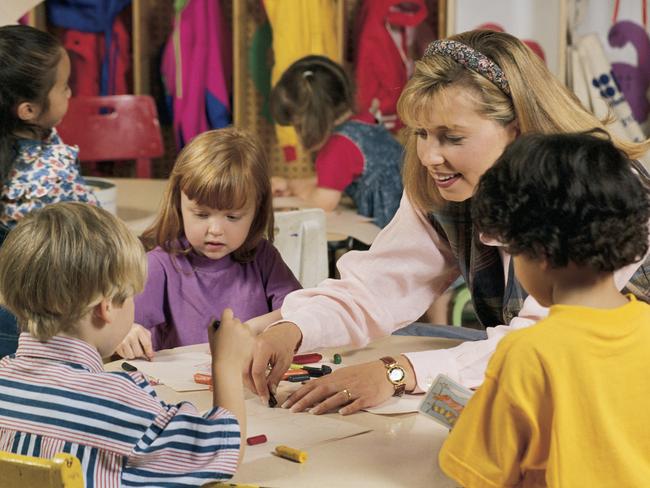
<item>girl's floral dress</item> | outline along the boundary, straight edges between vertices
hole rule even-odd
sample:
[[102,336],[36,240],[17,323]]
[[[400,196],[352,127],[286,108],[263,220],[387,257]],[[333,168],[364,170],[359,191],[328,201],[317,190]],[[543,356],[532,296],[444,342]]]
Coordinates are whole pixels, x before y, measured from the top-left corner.
[[46,140],[19,139],[17,143],[17,153],[14,166],[3,185],[0,197],[2,207],[0,211],[0,223],[10,228],[16,225],[17,221],[33,210],[59,201],[75,201],[86,202],[97,205],[98,201],[92,190],[85,182],[80,172],[77,160],[78,147],[65,145],[54,128]]

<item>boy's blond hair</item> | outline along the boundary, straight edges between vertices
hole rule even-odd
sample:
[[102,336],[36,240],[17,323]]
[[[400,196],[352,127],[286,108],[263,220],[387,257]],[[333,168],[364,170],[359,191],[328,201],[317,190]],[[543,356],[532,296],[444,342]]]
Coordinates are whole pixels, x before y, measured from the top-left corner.
[[0,294],[3,305],[16,315],[21,326],[42,342],[59,333],[70,331],[101,299],[106,298],[118,305],[142,290],[146,276],[146,261],[143,246],[119,219],[104,210],[84,203],[64,202],[50,205],[29,214],[11,231],[0,249]]
[[148,251],[159,245],[167,252],[174,254],[188,253],[191,249],[182,248],[179,241],[184,235],[181,207],[181,192],[185,193],[189,199],[205,206],[222,210],[239,209],[254,201],[255,215],[245,242],[232,255],[237,262],[251,261],[262,238],[266,237],[272,243],[274,221],[268,160],[258,139],[248,132],[234,127],[229,127],[205,132],[197,136],[181,151],[171,172],[158,215],[153,223],[141,236]]
[[[444,201],[419,160],[416,147],[417,135],[413,130],[426,126],[432,112],[436,108],[433,103],[439,93],[444,95],[447,88],[454,86],[466,89],[468,93],[477,103],[476,109],[478,113],[504,126],[516,120],[520,133],[571,133],[588,131],[597,128],[607,133],[606,125],[610,120],[601,121],[583,107],[577,97],[553,76],[539,57],[517,38],[506,33],[483,30],[474,30],[455,35],[448,38],[462,43],[485,55],[499,66],[508,80],[511,96],[507,96],[499,87],[483,76],[465,67],[453,59],[439,54],[426,56],[416,63],[414,73],[402,92],[397,107],[400,118],[410,128],[406,145],[403,179],[406,193],[417,208],[424,212],[428,212],[443,205]],[[650,147],[650,141],[645,141],[638,143],[625,141],[610,134],[612,142],[631,159],[640,158]]]

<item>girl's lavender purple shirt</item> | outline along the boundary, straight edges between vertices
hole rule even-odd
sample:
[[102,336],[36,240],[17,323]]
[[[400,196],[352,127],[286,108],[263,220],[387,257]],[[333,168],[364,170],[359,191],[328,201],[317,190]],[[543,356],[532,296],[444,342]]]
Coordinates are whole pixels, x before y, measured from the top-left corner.
[[285,295],[302,287],[271,242],[264,240],[259,244],[254,260],[246,263],[237,263],[230,254],[216,261],[191,252],[187,255],[172,255],[158,247],[148,253],[148,276],[144,291],[135,297],[135,322],[141,324],[152,332],[153,346],[156,350],[207,342],[207,325],[211,318],[219,318],[225,308],[229,307],[242,322],[280,308]]

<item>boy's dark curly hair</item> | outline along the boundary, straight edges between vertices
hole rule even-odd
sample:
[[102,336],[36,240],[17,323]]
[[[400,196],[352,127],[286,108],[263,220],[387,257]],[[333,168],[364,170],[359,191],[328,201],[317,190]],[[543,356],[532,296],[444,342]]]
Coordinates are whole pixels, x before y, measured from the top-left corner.
[[614,146],[602,130],[585,133],[544,135],[540,134],[523,135],[510,145],[499,159],[482,177],[472,200],[472,217],[479,231],[503,243],[510,254],[523,254],[533,258],[546,258],[552,267],[564,267],[570,262],[602,272],[610,272],[637,261],[643,257],[648,247],[648,221],[650,217],[650,205],[647,173],[638,163],[631,161]]

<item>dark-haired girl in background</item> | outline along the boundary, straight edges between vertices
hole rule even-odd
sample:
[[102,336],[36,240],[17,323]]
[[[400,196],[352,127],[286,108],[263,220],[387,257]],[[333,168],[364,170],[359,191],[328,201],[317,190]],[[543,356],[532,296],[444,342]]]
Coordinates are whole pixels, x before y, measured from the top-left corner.
[[271,110],[277,124],[294,126],[304,148],[315,154],[315,178],[292,180],[276,177],[272,179],[274,195],[295,195],[327,211],[335,209],[343,194],[350,196],[360,214],[374,219],[378,226],[384,227],[392,218],[398,208],[403,189],[400,172],[402,153],[402,147],[384,127],[376,122],[370,113],[354,115],[354,97],[350,80],[342,67],[326,57],[313,55],[298,60],[286,70],[272,91],[271,100]]

